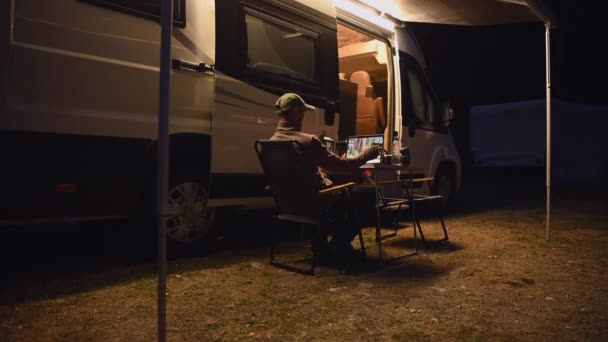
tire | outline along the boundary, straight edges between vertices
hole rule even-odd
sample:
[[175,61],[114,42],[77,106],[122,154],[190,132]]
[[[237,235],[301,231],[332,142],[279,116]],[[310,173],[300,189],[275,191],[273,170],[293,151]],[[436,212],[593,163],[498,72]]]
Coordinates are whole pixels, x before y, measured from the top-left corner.
[[198,241],[203,240],[207,240],[213,235],[215,219],[215,208],[208,208],[207,203],[208,192],[200,183],[193,181],[178,182],[171,185],[168,196],[168,215],[165,220],[168,237],[172,244],[179,246],[181,245],[186,246],[194,244]]
[[[198,253],[208,250],[215,242],[217,236],[215,208],[207,207],[208,192],[198,179],[204,179],[204,177],[195,176],[201,170],[182,164],[171,169],[171,178],[169,183],[168,204],[168,214],[165,219],[167,230],[167,243],[169,256],[178,256],[183,254]],[[137,243],[142,245],[151,256],[156,254],[158,238],[158,230],[156,212],[156,179],[155,172],[150,172],[142,182],[143,186],[139,202],[133,216]],[[152,159],[149,168],[155,167]]]
[[435,175],[431,190],[433,195],[443,195],[444,197],[442,204],[443,207],[448,207],[450,203],[452,203],[456,194],[456,189],[457,187],[455,170],[451,165],[447,164],[440,164]]

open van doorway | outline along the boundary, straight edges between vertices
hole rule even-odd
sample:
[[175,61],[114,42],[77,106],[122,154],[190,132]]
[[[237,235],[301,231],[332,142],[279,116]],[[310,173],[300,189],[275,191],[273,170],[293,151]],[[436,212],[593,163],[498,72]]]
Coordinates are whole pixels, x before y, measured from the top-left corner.
[[361,135],[384,134],[388,120],[388,87],[389,77],[388,66],[390,55],[387,44],[375,37],[338,22],[337,29],[339,68],[340,123],[338,135],[341,140],[353,135]]

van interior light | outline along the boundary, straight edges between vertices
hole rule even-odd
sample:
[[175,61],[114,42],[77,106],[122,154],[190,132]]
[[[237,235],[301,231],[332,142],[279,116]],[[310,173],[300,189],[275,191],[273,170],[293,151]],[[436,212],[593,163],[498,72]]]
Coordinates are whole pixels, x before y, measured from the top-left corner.
[[401,12],[399,8],[394,0],[358,0],[358,1],[378,10],[383,14],[388,14],[395,18],[401,18]]
[[298,32],[294,33],[292,33],[283,35],[282,38],[286,39],[298,37],[302,36],[302,33]]
[[528,6],[527,2],[524,0],[499,0],[497,1],[508,3],[524,6]]
[[333,0],[336,7],[363,19],[371,23],[379,26],[386,30],[391,31],[395,31],[395,24],[389,20],[382,17],[371,8],[361,4],[355,2],[350,0]]

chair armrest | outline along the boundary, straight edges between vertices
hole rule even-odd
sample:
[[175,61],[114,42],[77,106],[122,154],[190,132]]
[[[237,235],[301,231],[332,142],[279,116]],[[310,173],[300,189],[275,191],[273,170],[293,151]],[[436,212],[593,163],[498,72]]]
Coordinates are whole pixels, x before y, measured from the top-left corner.
[[382,185],[399,184],[403,184],[409,182],[406,180],[394,180],[392,181],[384,181],[376,182],[377,185]]
[[319,191],[320,194],[333,192],[349,188],[352,188],[355,184],[354,182],[351,182],[347,183],[331,187],[331,188],[324,189]]
[[376,182],[377,185],[381,185],[400,184],[416,183],[427,182],[431,181],[435,178],[431,177],[426,177],[424,178],[408,179],[385,181]]
[[[416,183],[425,182],[429,182],[434,180],[434,177],[426,177],[424,178],[420,178],[412,179],[411,182]],[[408,180],[406,181],[411,181],[409,180]]]
[[[342,190],[344,189],[353,187],[355,184],[354,182],[350,182],[348,183],[347,183],[331,187],[331,188],[324,189],[319,191],[319,193],[327,193]],[[264,187],[265,192],[266,191],[272,191],[272,187],[268,185]]]

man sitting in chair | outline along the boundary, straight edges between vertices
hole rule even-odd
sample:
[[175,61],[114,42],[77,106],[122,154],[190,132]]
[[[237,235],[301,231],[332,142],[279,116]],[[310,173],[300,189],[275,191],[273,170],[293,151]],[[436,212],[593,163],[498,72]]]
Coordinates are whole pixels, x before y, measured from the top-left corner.
[[[324,171],[341,174],[354,174],[359,172],[359,168],[369,160],[377,158],[382,148],[381,146],[371,146],[355,159],[342,159],[327,149],[320,139],[314,135],[305,133],[301,131],[305,111],[316,109],[312,106],[307,105],[299,95],[292,93],[287,93],[279,97],[275,105],[279,119],[276,131],[270,140],[296,140],[301,144],[304,154],[310,157],[313,163],[317,166],[314,177],[318,179],[316,191],[331,187],[333,184]],[[357,230],[353,227],[342,223],[336,230],[330,244],[334,250],[342,255],[347,254],[352,254],[351,240],[356,236]],[[324,198],[326,207],[337,216],[345,209],[338,197]]]

